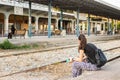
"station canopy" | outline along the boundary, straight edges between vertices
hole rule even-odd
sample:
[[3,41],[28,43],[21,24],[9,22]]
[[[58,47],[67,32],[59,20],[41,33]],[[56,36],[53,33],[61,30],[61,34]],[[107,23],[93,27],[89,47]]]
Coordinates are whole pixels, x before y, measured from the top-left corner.
[[[112,5],[104,2],[105,1],[99,0],[52,0],[52,6],[54,7],[58,7],[62,9],[68,10],[72,10],[77,11],[79,8],[80,13],[87,13],[98,16],[102,16],[108,18],[116,19],[120,20],[120,10],[119,8]],[[26,1],[30,1],[34,3],[45,4],[43,5],[48,5],[50,0],[23,0]]]

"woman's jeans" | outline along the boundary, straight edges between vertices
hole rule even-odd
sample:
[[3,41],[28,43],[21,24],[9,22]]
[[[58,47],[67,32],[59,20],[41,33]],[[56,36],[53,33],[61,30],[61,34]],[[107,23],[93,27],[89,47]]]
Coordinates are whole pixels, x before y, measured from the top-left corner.
[[94,71],[97,70],[97,66],[94,64],[93,64],[86,62],[79,62],[75,61],[74,63],[73,61],[72,68],[72,73],[73,77],[76,77],[82,74],[82,70]]

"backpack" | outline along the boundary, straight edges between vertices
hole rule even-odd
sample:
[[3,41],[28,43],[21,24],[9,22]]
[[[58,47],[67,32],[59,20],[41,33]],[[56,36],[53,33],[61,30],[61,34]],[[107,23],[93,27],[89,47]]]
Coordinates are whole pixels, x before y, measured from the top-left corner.
[[[93,49],[95,50],[95,54],[96,62],[95,60],[97,67],[101,67],[105,65],[107,61],[107,59],[102,50],[97,48],[93,48],[96,47],[94,44],[89,43],[89,46]],[[88,56],[91,61],[92,59]]]
[[97,67],[101,67],[106,64],[107,60],[107,59],[102,50],[100,49],[98,49],[97,48],[95,57],[97,62]]

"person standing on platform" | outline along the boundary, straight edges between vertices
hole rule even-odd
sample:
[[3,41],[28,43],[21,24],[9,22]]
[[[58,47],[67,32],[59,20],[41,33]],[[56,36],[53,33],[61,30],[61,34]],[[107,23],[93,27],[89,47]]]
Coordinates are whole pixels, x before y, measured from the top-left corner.
[[11,32],[13,37],[14,34],[15,37],[15,32],[16,30],[13,24],[11,27]]

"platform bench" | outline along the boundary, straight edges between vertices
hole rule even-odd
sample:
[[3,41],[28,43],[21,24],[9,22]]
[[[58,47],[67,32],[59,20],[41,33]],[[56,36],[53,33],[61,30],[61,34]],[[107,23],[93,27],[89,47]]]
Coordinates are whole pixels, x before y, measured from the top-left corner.
[[25,40],[25,36],[26,30],[16,30],[15,35],[15,36],[19,36],[21,37],[19,38],[24,37]]

